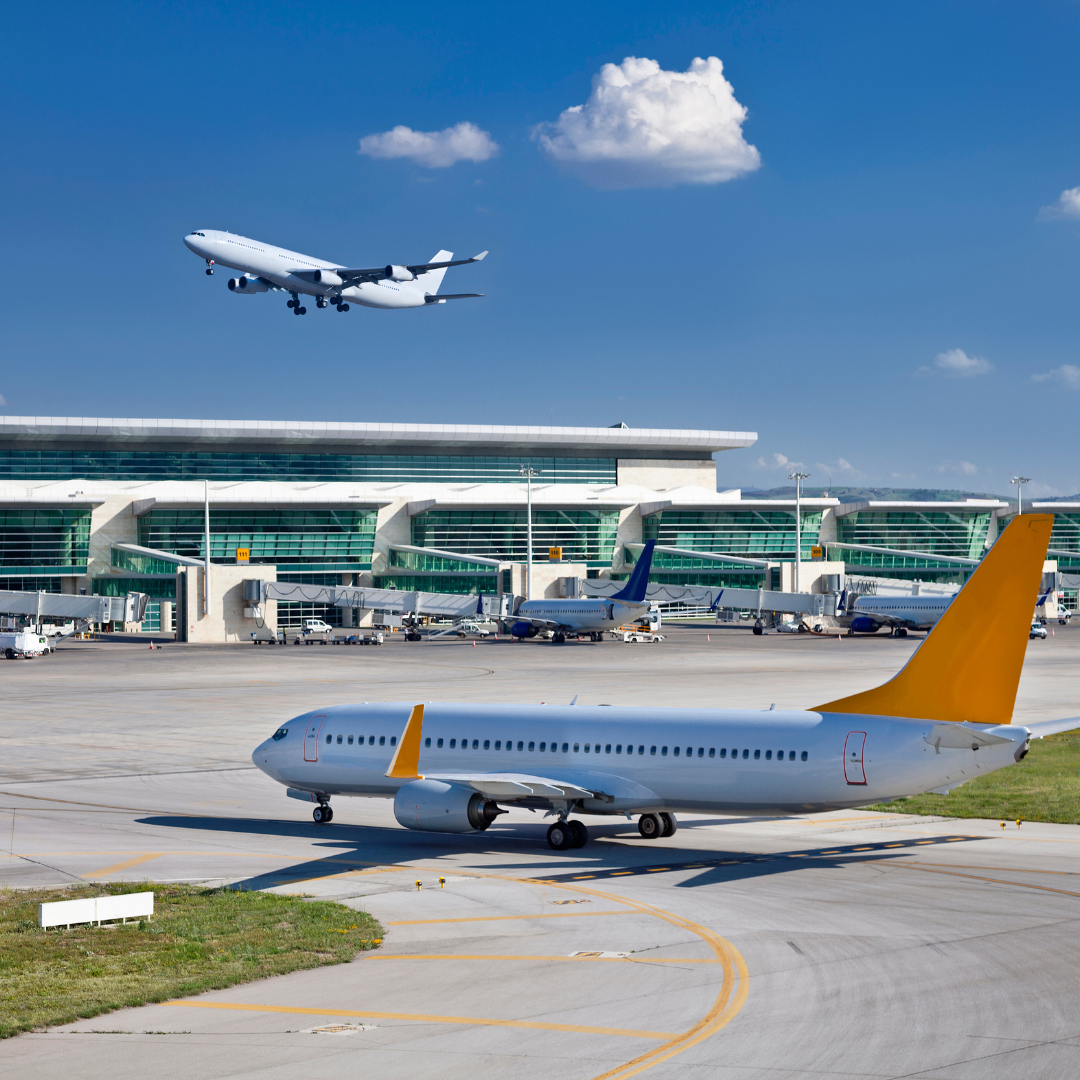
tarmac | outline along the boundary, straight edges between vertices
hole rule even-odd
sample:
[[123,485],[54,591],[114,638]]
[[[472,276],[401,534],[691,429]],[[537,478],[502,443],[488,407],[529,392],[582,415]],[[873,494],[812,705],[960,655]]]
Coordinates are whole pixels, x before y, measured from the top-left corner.
[[[90,880],[182,880],[267,889],[335,900],[373,913],[387,929],[383,946],[349,964],[295,973],[161,1005],[126,1010],[0,1042],[0,1073],[24,1078],[231,1077],[555,1077],[614,1080],[629,1076],[849,1080],[886,1077],[971,1078],[1061,1077],[1080,1074],[1080,863],[1080,827],[847,811],[785,818],[688,817],[669,840],[642,841],[632,821],[584,817],[592,839],[583,850],[552,852],[542,814],[512,811],[483,834],[465,837],[404,831],[383,800],[337,799],[334,824],[316,827],[308,809],[250,765],[250,750],[285,720],[312,707],[357,700],[539,701],[769,707],[804,707],[882,682],[897,671],[921,640],[749,634],[746,629],[669,628],[662,644],[457,641],[406,644],[395,635],[382,648],[203,646],[65,642],[54,657],[0,664],[5,717],[0,722],[0,885],[37,888]],[[1080,628],[1055,627],[1051,639],[1030,643],[1015,714],[1018,722],[1075,714]]]

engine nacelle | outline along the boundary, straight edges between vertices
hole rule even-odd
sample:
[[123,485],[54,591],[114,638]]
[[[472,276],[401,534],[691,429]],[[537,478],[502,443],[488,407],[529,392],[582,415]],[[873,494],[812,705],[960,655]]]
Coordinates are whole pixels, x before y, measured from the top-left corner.
[[316,283],[331,287],[339,287],[343,284],[343,280],[338,274],[331,270],[316,270],[313,275],[313,278]]
[[249,293],[251,294],[265,292],[269,291],[269,286],[260,279],[246,274],[242,277],[228,280],[228,288],[232,291],[239,293]]
[[389,265],[385,267],[385,276],[389,279],[400,282],[414,281],[416,276],[406,266]]
[[471,789],[442,781],[422,779],[406,784],[398,790],[394,802],[395,817],[400,824],[408,829],[454,833],[470,833],[484,830],[501,814],[507,812],[498,808],[497,804]]
[[880,624],[874,620],[866,616],[857,616],[851,620],[850,627],[852,631],[867,633],[876,633],[880,628]]
[[529,622],[524,620],[519,620],[512,623],[510,631],[512,636],[519,638],[531,638],[536,636],[538,632],[536,626]]

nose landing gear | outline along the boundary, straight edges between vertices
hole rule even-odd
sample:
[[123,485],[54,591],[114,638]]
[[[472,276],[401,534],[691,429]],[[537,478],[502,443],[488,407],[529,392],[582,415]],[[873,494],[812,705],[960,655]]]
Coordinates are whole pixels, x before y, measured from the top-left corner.
[[210,259],[207,259],[207,268],[205,272],[208,276],[213,276],[214,272],[214,260]]
[[316,824],[329,824],[333,819],[333,811],[328,803],[320,803],[312,812],[313,819]]

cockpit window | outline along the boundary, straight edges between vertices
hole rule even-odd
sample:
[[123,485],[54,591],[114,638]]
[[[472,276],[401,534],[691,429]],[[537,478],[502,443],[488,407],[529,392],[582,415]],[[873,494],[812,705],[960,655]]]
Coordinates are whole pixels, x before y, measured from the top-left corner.
[[279,741],[285,738],[288,733],[288,727],[282,727],[275,732],[272,737],[274,741]]

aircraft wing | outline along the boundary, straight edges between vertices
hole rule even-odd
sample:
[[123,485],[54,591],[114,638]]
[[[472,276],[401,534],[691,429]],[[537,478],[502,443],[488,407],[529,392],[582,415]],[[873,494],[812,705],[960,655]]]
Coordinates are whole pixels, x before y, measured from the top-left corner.
[[516,615],[511,617],[507,617],[507,621],[526,622],[544,629],[570,629],[569,625],[550,618],[524,615]]
[[429,304],[438,303],[448,300],[455,299],[484,297],[487,294],[427,294],[424,301]]
[[488,797],[502,801],[510,801],[532,797],[539,797],[551,799],[588,799],[597,796],[594,792],[571,783],[550,778],[518,773],[425,773],[423,778],[468,786]]
[[[349,284],[355,284],[367,281],[375,281],[388,279],[388,265],[372,268],[333,268],[336,274]],[[468,259],[443,261],[420,264],[409,264],[404,267],[415,276],[419,276],[431,270],[440,269],[482,261],[489,252],[485,251]],[[310,279],[314,271],[290,271],[298,276]],[[481,294],[462,294],[471,296]]]

